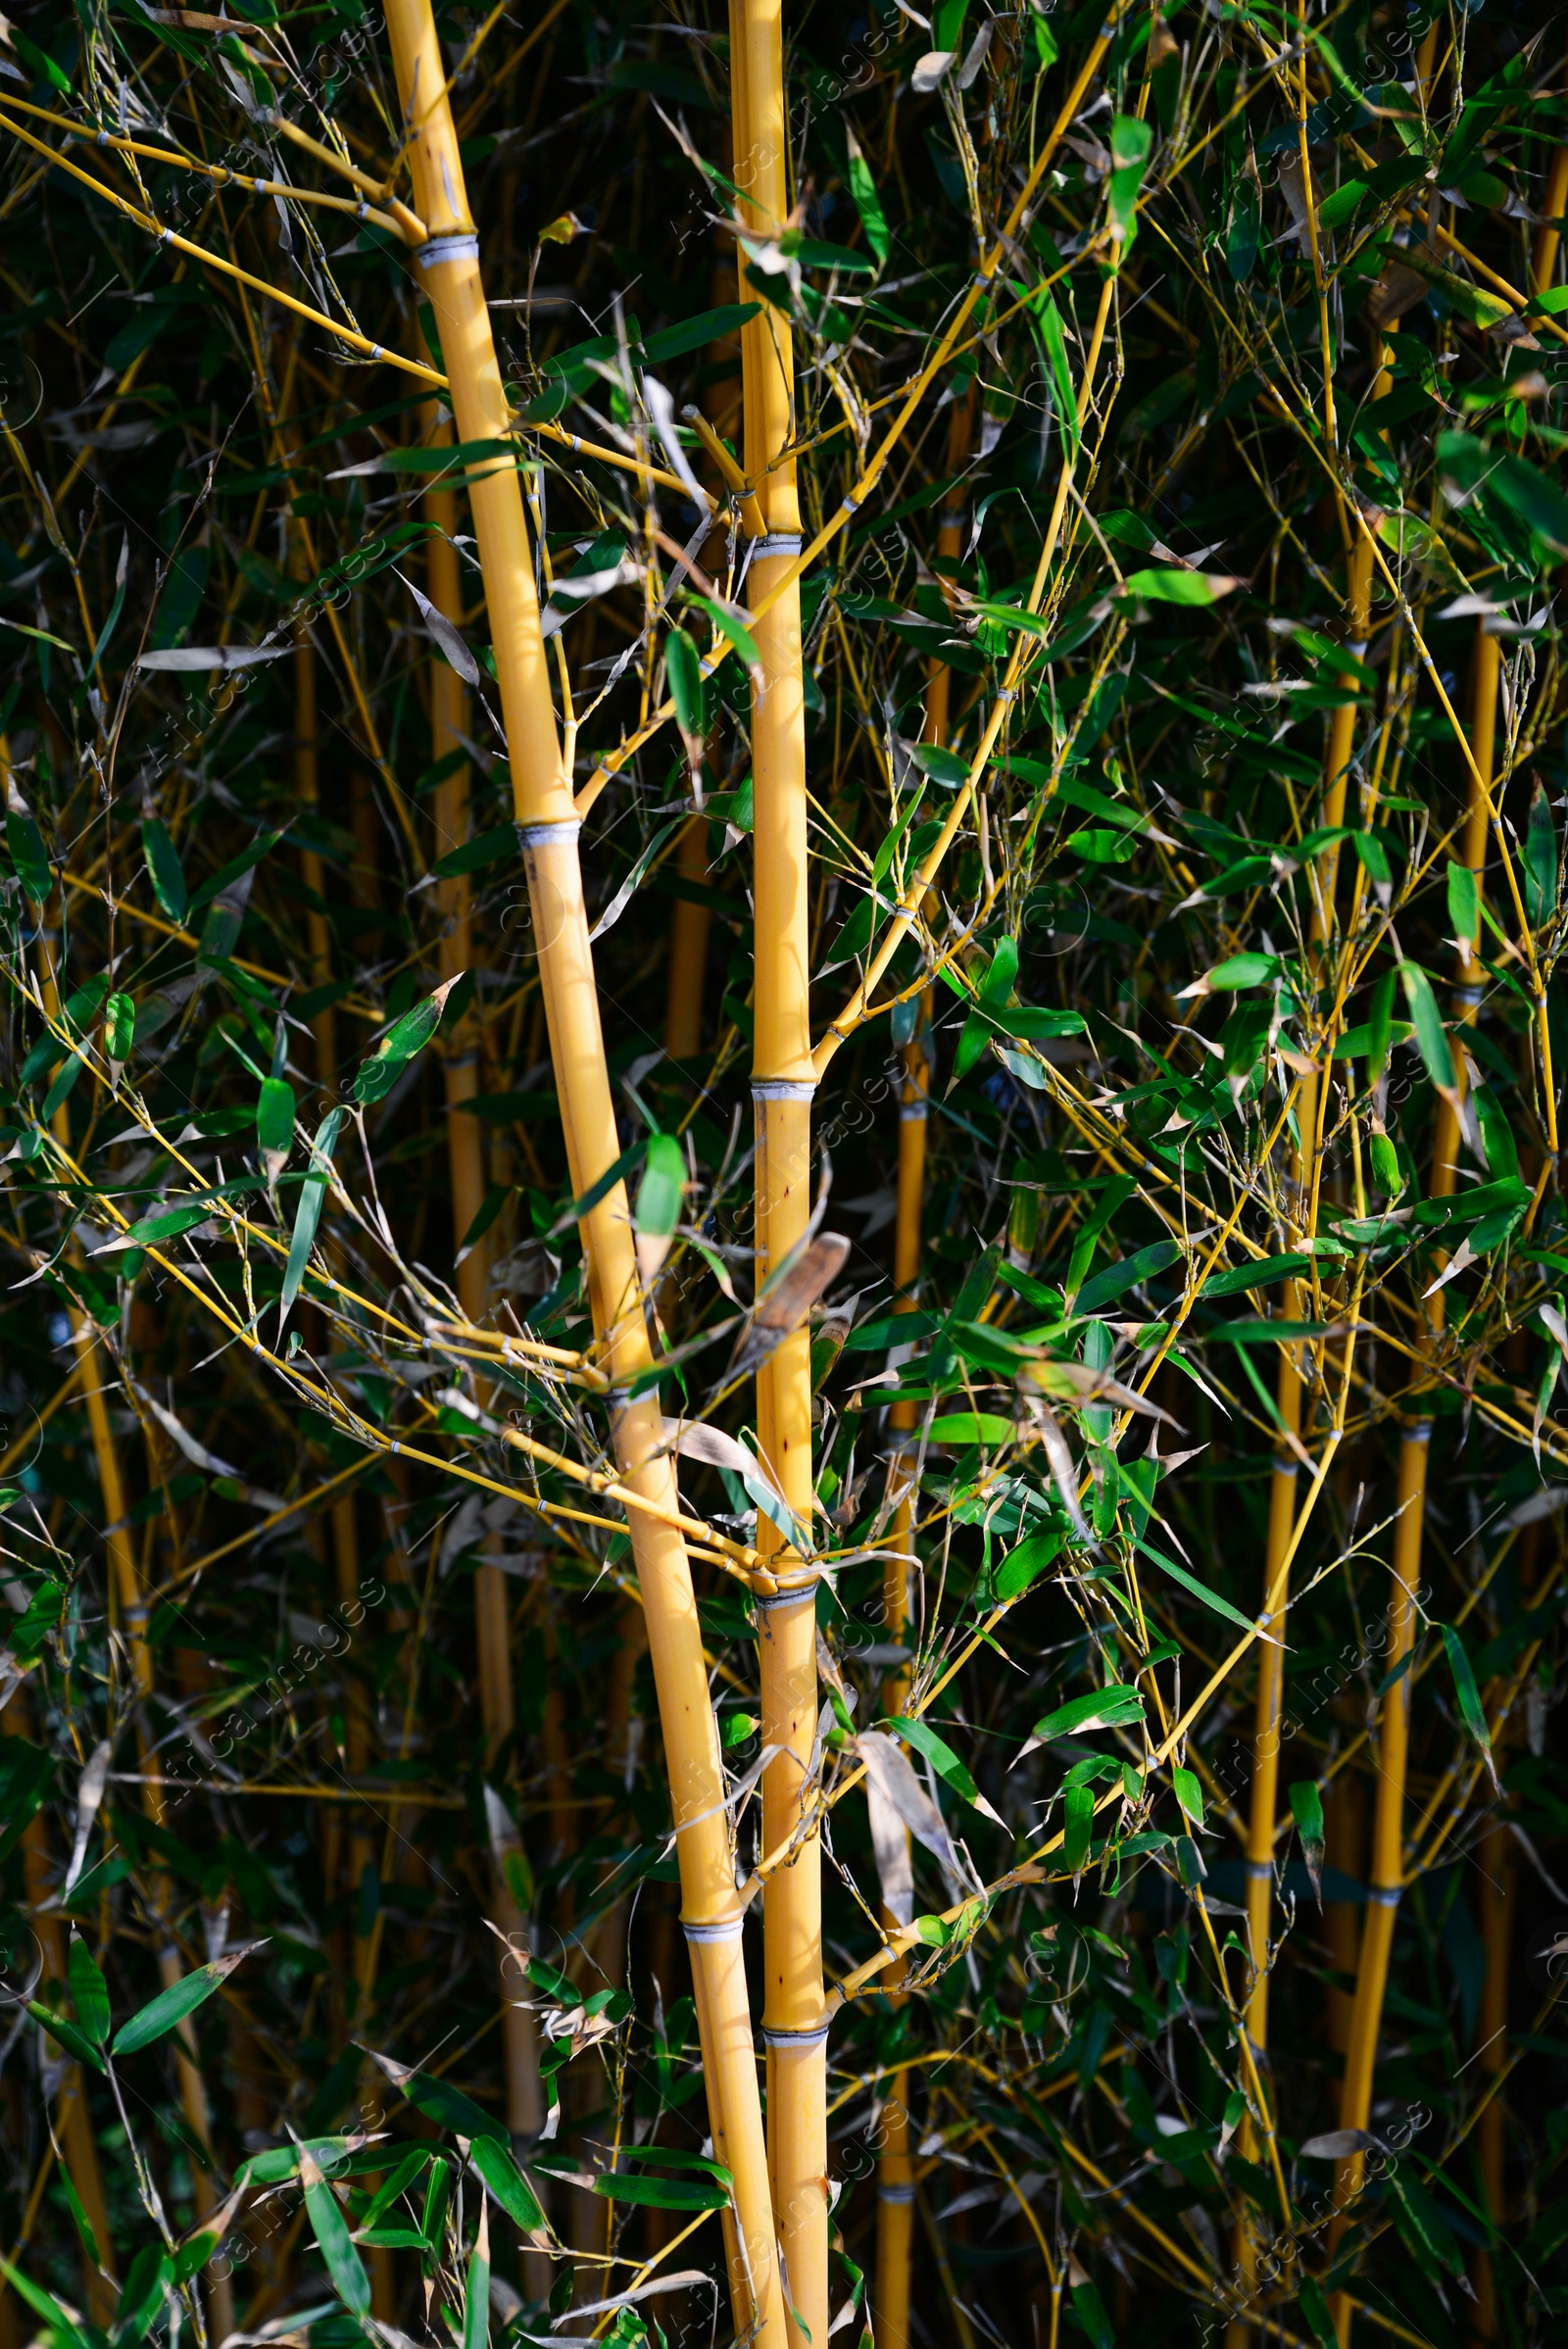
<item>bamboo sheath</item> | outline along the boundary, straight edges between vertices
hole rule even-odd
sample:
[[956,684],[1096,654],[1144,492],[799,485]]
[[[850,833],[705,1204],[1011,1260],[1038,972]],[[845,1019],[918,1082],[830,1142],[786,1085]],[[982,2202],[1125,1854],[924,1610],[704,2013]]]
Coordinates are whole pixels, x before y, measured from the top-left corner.
[[[740,2323],[760,2349],[782,2349],[778,2269],[721,1763],[684,1539],[665,1519],[636,1512],[630,1528],[659,1700],[677,1835],[685,1930],[691,1942],[712,2138],[733,2175],[738,2227],[733,2291]],[[594,977],[571,796],[558,743],[518,474],[509,459],[469,479],[469,501],[480,558],[570,1181],[580,1197],[619,1156]],[[416,204],[431,233],[416,259],[440,335],[460,443],[505,436],[508,421],[439,45],[427,0],[392,0],[386,12]],[[672,1513],[678,1501],[657,1393],[633,1398],[624,1390],[652,1361],[624,1184],[616,1184],[580,1223],[590,1304],[612,1393],[612,1436],[624,1482]]]
[[[779,310],[766,303],[741,333],[745,461],[765,524],[748,574],[748,594],[763,610],[754,628],[761,668],[753,680],[756,1221],[759,1280],[777,1268],[805,1237],[809,1215],[811,1063],[809,1021],[807,789],[799,584],[766,601],[793,567],[802,546],[794,465],[773,462],[794,437],[792,331]],[[794,2345],[823,2341],[829,2321],[825,2021],[822,2012],[820,1845],[814,1830],[763,1888],[764,2031],[768,2071],[768,2157]],[[769,1852],[788,1841],[802,1818],[815,1735],[817,1705],[814,1589],[759,1605],[761,1737],[780,1751],[762,1778],[762,1839]],[[746,227],[765,240],[789,221],[781,0],[731,0],[732,151]],[[756,1380],[760,1448],[797,1519],[809,1526],[813,1507],[809,1330],[804,1324],[771,1354]],[[777,1528],[759,1522],[759,1547],[793,1560]]]

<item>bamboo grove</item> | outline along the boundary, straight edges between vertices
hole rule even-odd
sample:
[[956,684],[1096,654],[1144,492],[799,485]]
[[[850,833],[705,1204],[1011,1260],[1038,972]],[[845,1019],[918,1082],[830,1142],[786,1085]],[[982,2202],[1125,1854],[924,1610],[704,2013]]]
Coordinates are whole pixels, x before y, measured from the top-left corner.
[[610,2343],[1055,2349],[1058,2343],[1546,2344],[1568,2313],[1568,1806],[1555,1781],[1568,1490],[1564,681],[1555,597],[1568,551],[1568,40],[1547,8],[1118,4],[625,7],[65,0],[0,20],[0,2349]]

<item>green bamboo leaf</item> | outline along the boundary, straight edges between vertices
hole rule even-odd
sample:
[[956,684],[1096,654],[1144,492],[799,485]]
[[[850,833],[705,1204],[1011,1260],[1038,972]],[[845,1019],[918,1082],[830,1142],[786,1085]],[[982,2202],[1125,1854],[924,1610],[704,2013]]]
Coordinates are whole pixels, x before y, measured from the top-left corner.
[[142,2246],[130,2264],[116,2309],[112,2339],[113,2349],[131,2349],[143,2339],[162,2310],[166,2293],[175,2279],[175,2265],[162,2245],[153,2242]]
[[466,2277],[462,2349],[487,2349],[489,2338],[489,2298],[490,2275],[488,2211],[482,2197],[475,2243],[469,2259]]
[[73,2002],[80,2025],[96,2047],[107,2045],[111,2030],[111,2010],[105,1980],[86,1943],[74,1929],[72,1933],[68,1960],[68,1974]]
[[677,722],[689,745],[700,743],[705,731],[704,702],[705,694],[699,650],[691,636],[681,627],[669,629],[665,642],[666,676],[676,709]]
[[1316,2278],[1302,2274],[1298,2285],[1298,2304],[1310,2326],[1319,2349],[1339,2349],[1339,2336],[1329,2302]]
[[351,2237],[345,2216],[309,2146],[302,2144],[299,2150],[299,2172],[309,2219],[333,2286],[344,2305],[357,2317],[366,2318],[370,2312],[370,2288],[368,2276]]
[[1480,915],[1477,877],[1469,867],[1451,860],[1446,868],[1446,893],[1448,919],[1452,936],[1474,942],[1479,933]]
[[1255,1288],[1267,1286],[1288,1278],[1310,1275],[1313,1259],[1309,1254],[1295,1252],[1263,1258],[1251,1263],[1228,1268],[1212,1276],[1204,1286],[1202,1294],[1209,1298],[1222,1298]]
[[1321,1798],[1317,1785],[1312,1782],[1296,1782],[1290,1786],[1289,1797],[1301,1844],[1302,1854],[1320,1909],[1322,1905],[1321,1872],[1324,1858],[1326,1837]]
[[675,1231],[683,1205],[686,1180],[686,1164],[680,1144],[674,1136],[662,1134],[650,1137],[636,1205],[637,1230],[649,1236],[667,1237]]
[[1452,1092],[1455,1081],[1451,1052],[1431,983],[1425,971],[1418,965],[1408,961],[1400,961],[1398,973],[1415,1031],[1418,1048],[1430,1078],[1441,1091]]
[[417,1054],[435,1033],[448,996],[464,974],[458,973],[448,978],[426,999],[400,1017],[380,1041],[370,1058],[362,1064],[354,1082],[354,1098],[362,1103],[374,1102],[389,1091],[403,1065]]
[[228,1952],[220,1960],[196,1969],[163,1990],[123,2024],[114,2037],[112,2052],[118,2057],[140,2051],[172,2030],[201,2007],[220,1988],[250,1949],[262,1945],[254,1942]]
[[641,356],[648,365],[658,366],[729,337],[760,313],[762,305],[755,302],[722,305],[644,337]]
[[27,2010],[34,2020],[71,2054],[93,2069],[102,2072],[105,2068],[97,2048],[84,2032],[39,2001],[28,2000]]
[[1074,2311],[1094,2349],[1114,2349],[1114,2334],[1106,2312],[1095,2284],[1087,2277],[1069,2287]]
[[122,1065],[129,1058],[134,1045],[135,1025],[135,1003],[127,994],[116,993],[109,997],[105,1011],[104,1048],[106,1056],[113,1064]]
[[1112,167],[1105,183],[1110,228],[1120,247],[1118,259],[1125,260],[1137,236],[1137,198],[1152,140],[1153,125],[1142,118],[1117,115],[1112,122],[1109,140]]
[[875,182],[853,131],[846,129],[850,195],[860,217],[867,243],[880,266],[886,264],[891,248],[891,234]]
[[36,2285],[8,2260],[0,2255],[0,2271],[24,2302],[45,2321],[57,2344],[69,2344],[69,2349],[101,2349],[101,2334],[96,2345],[91,2343],[88,2335],[47,2291]]
[[1201,1786],[1195,1772],[1174,1765],[1171,1772],[1173,1788],[1181,1810],[1196,1826],[1202,1827],[1204,1815]]
[[296,1099],[293,1087],[284,1079],[269,1077],[263,1081],[257,1107],[257,1129],[259,1145],[265,1156],[286,1158],[292,1147],[296,1109]]
[[1096,1799],[1090,1786],[1079,1785],[1067,1787],[1064,1799],[1063,1860],[1068,1870],[1075,1878],[1080,1875],[1088,1860]]
[[40,905],[47,900],[53,886],[53,876],[39,827],[33,817],[23,808],[8,808],[6,819],[7,844],[13,864],[26,896]]
[[1526,906],[1533,929],[1540,931],[1555,914],[1557,899],[1558,851],[1550,804],[1544,786],[1538,781],[1532,798],[1523,856]]
[[160,818],[152,815],[141,824],[141,839],[144,858],[158,902],[168,919],[177,927],[183,925],[189,903],[189,894],[180,859],[166,826]]
[[1022,1595],[1058,1555],[1065,1538],[1061,1530],[1054,1528],[1048,1532],[1028,1536],[1011,1549],[996,1572],[993,1583],[994,1594],[999,1602],[1011,1601]]
[[518,2227],[529,2233],[543,2231],[546,2224],[542,2209],[529,2183],[514,2160],[509,2145],[489,2133],[471,2135],[469,2157],[473,2167],[495,2199]]
[[[1250,1632],[1254,1630],[1253,1620],[1242,1613],[1182,1567],[1147,1542],[1144,1539],[1138,1537],[1133,1544],[1141,1554],[1147,1557],[1211,1610],[1242,1629]],[[1258,1638],[1269,1638],[1267,1634],[1258,1633]]]
[[443,2079],[414,2071],[398,2075],[398,2084],[410,2103],[440,2127],[475,2144],[484,2138],[504,2147],[510,2142],[504,2123]]
[[443,879],[465,875],[518,855],[517,831],[514,824],[508,823],[484,831],[441,857],[430,868],[432,878]]
[[593,2193],[609,2200],[661,2209],[694,2211],[717,2210],[728,2206],[729,2192],[716,2183],[641,2177],[623,2174],[602,2174],[594,2180]]
[[1033,1737],[1046,1742],[1097,1729],[1142,1725],[1145,1717],[1143,1695],[1136,1688],[1114,1684],[1070,1700],[1035,1724]]
[[340,1107],[329,1111],[319,1126],[311,1149],[312,1170],[302,1184],[280,1296],[279,1334],[300,1292],[318,1226],[328,1184],[327,1171],[345,1111]]
[[1460,1712],[1469,1733],[1481,1748],[1495,1786],[1496,1774],[1492,1755],[1492,1741],[1484,1708],[1468,1654],[1460,1634],[1454,1626],[1446,1624],[1443,1628],[1443,1638],[1453,1681]]
[[1229,576],[1177,568],[1165,569],[1146,569],[1127,575],[1121,594],[1125,599],[1194,608],[1207,608],[1228,595],[1242,582]]
[[926,1757],[938,1774],[965,1801],[1001,1826],[1005,1824],[980,1791],[969,1770],[950,1745],[924,1721],[914,1717],[891,1716],[890,1725],[904,1739]]

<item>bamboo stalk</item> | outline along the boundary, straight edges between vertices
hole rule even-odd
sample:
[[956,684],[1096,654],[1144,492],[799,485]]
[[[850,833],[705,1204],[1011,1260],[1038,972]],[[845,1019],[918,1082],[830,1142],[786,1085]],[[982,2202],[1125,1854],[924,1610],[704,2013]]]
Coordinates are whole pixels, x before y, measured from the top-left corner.
[[[154,1672],[147,1639],[148,1605],[126,1523],[127,1509],[119,1454],[101,1383],[88,1377],[83,1391],[106,1528],[104,1536],[112,1596],[130,1652],[137,1696],[136,1737],[140,1758],[143,1808],[148,1818],[161,1826],[165,1810],[162,1774],[148,1768],[149,1733],[145,1709],[154,1689]],[[211,2112],[199,2062],[193,2022],[187,2017],[173,2034],[173,2051],[182,2108],[194,2137],[210,2157],[213,2143]],[[171,1923],[172,1888],[160,1871],[150,1880],[160,1985],[167,1990],[182,1980],[184,1970]],[[59,899],[51,900],[55,926],[41,925],[38,935],[39,989],[47,1018],[57,1027],[61,1016]],[[235,2328],[231,2280],[209,2276],[206,2284],[212,2325],[220,2341]],[[191,2164],[192,2194],[198,2218],[214,2207],[217,2195],[207,2172],[194,2159]],[[57,1142],[68,1151],[71,1144],[70,1105],[61,1101],[51,1124]],[[76,1345],[86,1344],[86,1318],[73,1305],[70,1316]],[[100,2238],[100,2251],[110,2257],[108,2234]]]
[[[115,2253],[97,2146],[80,2065],[71,2061],[61,2069],[54,2121],[65,2164],[82,2204],[107,2275],[95,2268],[83,2247],[83,2281],[88,2313],[95,2324],[106,2327],[112,2323],[118,2299]],[[26,1918],[38,1944],[43,1976],[38,1987],[68,1980],[65,1937],[55,1892],[43,1813],[35,1812],[21,1835]],[[25,1695],[19,1685],[0,1716],[5,1736],[25,1737],[28,1724]]]
[[[772,2219],[721,1763],[684,1539],[673,1525],[637,1511],[631,1533],[659,1697],[677,1831],[685,1927],[699,1987],[709,2109],[715,2150],[733,2172],[738,2252],[731,2278],[738,2322],[762,2349],[777,2349],[783,2338]],[[484,584],[572,1192],[582,1197],[619,1155],[588,935],[574,807],[557,738],[520,486],[513,462],[475,469],[468,491]],[[432,232],[416,258],[449,367],[455,425],[461,442],[502,437],[509,423],[450,105],[439,98],[445,71],[428,0],[392,0],[386,16],[405,120],[417,117],[407,149],[416,202]],[[625,1188],[617,1182],[581,1221],[590,1303],[613,1388],[612,1434],[624,1480],[674,1512],[675,1488],[657,1393],[621,1399],[631,1380],[652,1363]]]
[[[809,1020],[807,791],[799,583],[762,611],[755,631],[761,668],[753,681],[756,1223],[760,1282],[803,1242],[809,1215],[811,1066]],[[829,2321],[827,2248],[826,2034],[822,2012],[820,1844],[813,1833],[763,1889],[764,2034],[768,2051],[768,2155],[781,2254],[787,2274],[791,2344],[824,2341]],[[756,544],[748,583],[760,607],[792,567],[802,546],[795,464],[775,462],[794,435],[794,378],[792,331],[773,305],[765,305],[741,333],[745,465],[757,488],[765,533]],[[759,1606],[761,1737],[779,1751],[762,1778],[762,1845],[771,1850],[792,1835],[802,1818],[816,1725],[815,1591],[810,1587]],[[731,0],[732,146],[747,225],[760,238],[777,236],[789,219],[781,0]],[[757,1377],[760,1447],[796,1518],[808,1526],[813,1508],[809,1330],[804,1324],[775,1350]],[[759,1522],[759,1546],[792,1561],[782,1535]]]
[[[1251,1971],[1245,2025],[1255,2064],[1266,2067],[1268,2037],[1269,1935],[1274,1890],[1274,1859],[1285,1652],[1283,1644],[1259,1646],[1246,1866],[1248,1935]],[[1291,1441],[1300,1439],[1303,1388],[1297,1348],[1280,1346],[1275,1404],[1285,1438],[1273,1462],[1262,1585],[1266,1602],[1291,1548],[1299,1459]],[[1325,829],[1343,824],[1358,711],[1354,700],[1336,705],[1330,722],[1322,817]],[[1298,1207],[1309,1234],[1315,1228],[1320,1088],[1315,1073],[1304,1080],[1298,1113],[1299,1142],[1294,1168]],[[1372,559],[1368,544],[1357,539],[1347,556],[1347,599],[1350,652],[1358,661],[1364,654],[1369,618]],[[1337,940],[1336,903],[1339,857],[1336,842],[1314,861],[1311,946],[1319,956]],[[1237,2258],[1246,2284],[1255,2273],[1255,2243],[1245,2219],[1237,2227]],[[1282,1291],[1281,1318],[1298,1318],[1304,1285],[1289,1280]],[[1257,2127],[1249,2113],[1239,2133],[1239,2149],[1248,2159],[1257,2158]],[[1250,2326],[1240,2310],[1227,2327],[1227,2349],[1243,2349]]]
[[[909,2072],[903,2068],[892,2077],[882,2118],[883,2139],[878,2170],[875,2291],[872,2311],[876,2349],[909,2349],[915,2185],[910,2147]],[[922,1254],[922,1223],[930,1069],[926,1045],[932,1009],[932,989],[922,995],[920,1028],[903,1050],[894,1258],[895,1313],[916,1309]],[[900,1445],[893,1472],[904,1481],[892,1520],[883,1588],[883,1630],[890,1644],[904,1643],[908,1630],[914,1512],[910,1463],[903,1452],[919,1416],[913,1399],[900,1398],[890,1408],[889,1423]],[[927,676],[925,738],[939,747],[948,741],[952,670],[934,659]],[[947,460],[949,475],[961,472],[967,460],[975,403],[973,377],[950,415]],[[944,500],[938,537],[938,556],[953,561],[961,553],[967,503],[960,485]],[[895,1667],[884,1681],[883,1705],[889,1716],[903,1712],[908,1685],[907,1669]]]
[[[1419,1421],[1407,1426],[1400,1445],[1396,1526],[1391,1581],[1390,1636],[1385,1654],[1387,1675],[1399,1675],[1384,1697],[1378,1737],[1378,1776],[1370,1874],[1349,2043],[1346,2059],[1340,2113],[1340,2128],[1364,2131],[1370,2112],[1379,2033],[1396,1913],[1403,1880],[1402,1853],[1404,1792],[1408,1752],[1411,1688],[1408,1670],[1399,1671],[1413,1644],[1415,1618],[1413,1595],[1419,1580],[1431,1422]],[[1358,2152],[1340,2162],[1336,2179],[1336,2213],[1329,2231],[1330,2259],[1344,2230],[1346,2209],[1361,2189],[1365,2156]],[[1336,2294],[1332,2312],[1341,2348],[1348,2344],[1353,2312],[1348,2293]]]
[[[1389,1693],[1380,1747],[1372,1868],[1342,2097],[1341,2127],[1364,2129],[1370,2104],[1395,1917],[1402,1876],[1401,1847],[1410,1689],[1407,1675]],[[1473,663],[1467,808],[1460,856],[1480,886],[1486,865],[1501,648],[1481,620]],[[1413,1634],[1412,1593],[1418,1582],[1431,1422],[1418,1421],[1406,1426],[1400,1447],[1398,1479],[1399,1519],[1396,1539],[1391,1604],[1393,1633],[1387,1667],[1395,1671]],[[1455,1055],[1454,1098],[1439,1097],[1430,1196],[1450,1197],[1456,1186],[1464,1062],[1463,1052]],[[1479,911],[1474,932],[1458,940],[1453,1015],[1460,1026],[1473,1022],[1479,999]],[[1364,2162],[1357,2155],[1340,2166],[1338,2199],[1342,2207],[1359,2189]],[[1348,2294],[1340,2293],[1333,2306],[1342,2348],[1348,2338],[1352,2316]],[[1428,1301],[1428,1354],[1443,1325],[1444,1298],[1441,1291]],[[1332,2236],[1336,2241],[1345,2222],[1337,2218]]]
[[[481,1121],[463,1106],[481,1090],[478,1021],[469,1013],[449,1042],[443,1065],[457,1287],[463,1314],[477,1326],[485,1313],[488,1266],[485,1248],[466,1242],[486,1197]],[[507,1943],[499,1955],[508,2126],[514,2139],[533,2141],[545,2124],[536,2019],[522,2000],[528,1995],[526,1972],[514,1950],[526,1945],[528,1922],[498,1865],[492,1877],[492,1901]],[[515,1729],[514,1672],[506,1576],[486,1562],[474,1577],[477,1680],[486,1767]],[[426,547],[426,588],[434,608],[460,628],[463,614],[456,492],[449,482],[435,481],[424,491],[424,515],[437,527]],[[462,755],[469,721],[464,682],[443,657],[428,663],[431,764]],[[472,967],[471,884],[466,874],[438,880],[435,893],[440,931],[441,980],[454,981]],[[465,758],[437,785],[433,821],[440,856],[466,843],[469,830],[470,771]],[[549,2263],[540,2253],[524,2246],[521,2255],[529,2298],[543,2298],[549,2290]],[[452,444],[452,424],[433,403],[422,412],[426,440],[435,447]]]
[[[665,1019],[665,1051],[672,1061],[693,1058],[701,1050],[706,970],[711,915],[708,905],[679,897],[673,905]],[[679,839],[676,870],[683,882],[700,887],[708,884],[709,875],[706,836],[708,818],[694,811]]]

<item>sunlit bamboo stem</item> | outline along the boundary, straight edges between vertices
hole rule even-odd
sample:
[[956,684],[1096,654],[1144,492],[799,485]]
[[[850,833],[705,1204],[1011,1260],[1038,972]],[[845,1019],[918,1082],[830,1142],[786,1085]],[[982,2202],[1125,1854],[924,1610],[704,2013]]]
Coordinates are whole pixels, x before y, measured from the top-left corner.
[[[807,792],[799,587],[793,585],[758,619],[756,634],[761,666],[753,681],[756,1208],[759,1281],[781,1265],[804,1239],[809,1214],[811,1066],[809,1027]],[[828,2324],[825,2028],[822,2016],[820,1850],[808,1835],[795,1857],[764,1888],[763,2030],[768,2051],[768,2154],[780,2246],[788,2276],[792,2343],[822,2341]],[[756,544],[748,582],[759,605],[792,566],[802,548],[794,462],[773,463],[794,435],[794,341],[785,316],[766,303],[742,329],[745,465],[758,493],[765,533]],[[732,147],[747,227],[756,238],[775,238],[789,221],[788,128],[783,96],[782,11],[778,0],[731,0]],[[762,1739],[779,1750],[762,1781],[764,1848],[775,1848],[800,1820],[816,1725],[815,1613],[810,1590],[759,1609]],[[793,1511],[808,1526],[813,1509],[809,1331],[803,1325],[773,1352],[756,1381],[760,1446]],[[759,1544],[773,1552],[786,1546],[776,1528],[759,1523]]]
[[[742,2271],[731,2277],[740,2325],[770,2349],[783,2340],[776,2251],[718,1744],[684,1541],[666,1521],[638,1513],[631,1532],[659,1698],[678,1836],[685,1922],[699,1992],[713,2145],[733,2174]],[[577,846],[578,825],[558,741],[518,472],[504,461],[471,475],[468,490],[483,580],[573,1195],[583,1196],[620,1155],[602,1035]],[[401,104],[414,128],[407,149],[416,203],[432,233],[416,259],[450,370],[455,428],[462,444],[503,436],[508,417],[450,104],[430,101],[446,74],[428,0],[393,0],[386,13]],[[619,1391],[652,1362],[624,1184],[616,1183],[581,1222],[589,1297],[607,1367]],[[673,1509],[676,1493],[656,1392],[617,1399],[612,1413],[615,1445],[625,1480]]]

